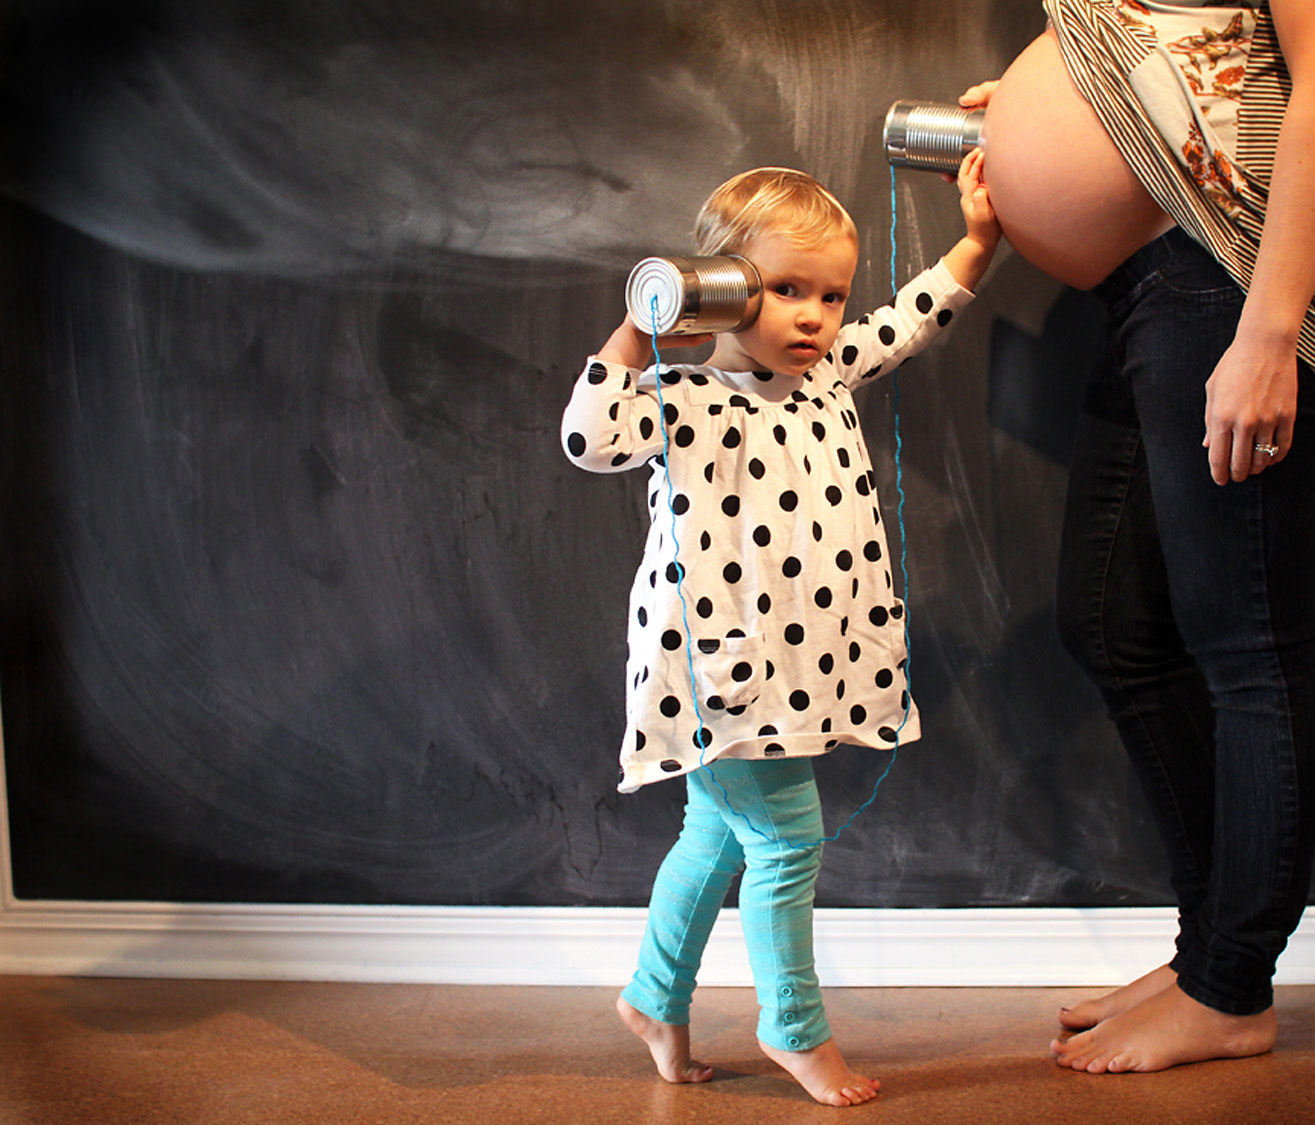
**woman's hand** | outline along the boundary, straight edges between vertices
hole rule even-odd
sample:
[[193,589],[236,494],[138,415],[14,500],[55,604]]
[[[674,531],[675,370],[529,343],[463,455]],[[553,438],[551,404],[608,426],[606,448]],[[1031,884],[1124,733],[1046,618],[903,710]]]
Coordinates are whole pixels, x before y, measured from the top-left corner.
[[992,96],[999,84],[999,80],[991,80],[972,86],[961,95],[958,100],[959,104],[966,108],[974,108],[987,106]]
[[1297,401],[1297,361],[1295,345],[1287,340],[1263,341],[1239,332],[1206,384],[1205,433],[1203,444],[1207,450],[1212,478],[1218,484],[1246,479],[1283,460],[1292,447]]

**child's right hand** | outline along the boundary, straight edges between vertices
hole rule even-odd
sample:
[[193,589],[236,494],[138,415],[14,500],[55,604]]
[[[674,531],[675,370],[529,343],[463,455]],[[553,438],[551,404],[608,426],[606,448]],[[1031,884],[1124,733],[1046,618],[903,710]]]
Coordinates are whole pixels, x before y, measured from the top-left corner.
[[[646,366],[652,353],[653,338],[651,331],[639,328],[628,314],[596,356],[600,360],[619,364],[635,369],[641,369]],[[659,337],[657,345],[661,352],[671,348],[684,348],[695,347],[710,342],[715,337],[710,332],[691,335],[668,335]]]

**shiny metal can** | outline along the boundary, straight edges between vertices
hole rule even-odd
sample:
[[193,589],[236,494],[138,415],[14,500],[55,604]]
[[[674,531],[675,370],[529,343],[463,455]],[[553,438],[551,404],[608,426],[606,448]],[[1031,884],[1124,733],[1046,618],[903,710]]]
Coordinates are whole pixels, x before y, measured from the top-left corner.
[[747,259],[733,255],[702,257],[650,257],[639,262],[630,273],[626,288],[626,303],[631,318],[638,327],[661,335],[682,335],[739,331],[753,323],[762,304],[761,280],[755,267]]
[[984,124],[986,112],[982,107],[970,109],[955,105],[901,100],[894,103],[888,111],[883,128],[883,143],[891,166],[943,172],[954,174],[965,156],[975,148],[985,147]]

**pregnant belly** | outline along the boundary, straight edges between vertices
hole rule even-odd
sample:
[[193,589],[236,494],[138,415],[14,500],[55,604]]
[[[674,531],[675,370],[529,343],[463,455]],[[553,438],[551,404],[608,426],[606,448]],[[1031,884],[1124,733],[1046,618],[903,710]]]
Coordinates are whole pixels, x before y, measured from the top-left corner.
[[1046,273],[1070,285],[1086,289],[1096,284],[1124,259],[1174,224],[1143,188],[1068,75],[1055,36],[1047,32],[1026,48],[1003,75],[987,109],[985,178],[1005,236],[1019,253]]

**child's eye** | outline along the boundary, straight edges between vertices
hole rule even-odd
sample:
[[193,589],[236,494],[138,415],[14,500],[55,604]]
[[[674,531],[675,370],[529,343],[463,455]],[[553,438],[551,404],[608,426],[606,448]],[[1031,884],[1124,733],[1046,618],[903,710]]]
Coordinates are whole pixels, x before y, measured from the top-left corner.
[[838,293],[832,293],[825,296],[824,300],[830,304],[843,304],[846,300],[846,296]]
[[795,290],[794,286],[788,283],[778,283],[774,288],[774,292],[778,295],[784,297],[790,297],[795,294]]

